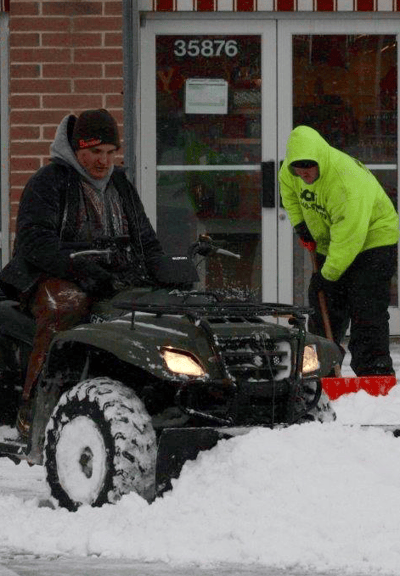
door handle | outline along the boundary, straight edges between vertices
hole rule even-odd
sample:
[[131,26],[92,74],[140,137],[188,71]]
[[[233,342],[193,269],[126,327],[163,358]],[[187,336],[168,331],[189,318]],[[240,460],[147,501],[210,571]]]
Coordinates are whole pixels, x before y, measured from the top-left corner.
[[262,207],[267,208],[275,208],[276,204],[275,183],[275,163],[272,159],[271,161],[261,162],[262,174]]

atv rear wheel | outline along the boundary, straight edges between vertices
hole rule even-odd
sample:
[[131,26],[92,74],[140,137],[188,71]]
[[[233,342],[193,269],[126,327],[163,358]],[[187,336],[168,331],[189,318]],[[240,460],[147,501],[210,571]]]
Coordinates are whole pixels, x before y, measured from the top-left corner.
[[154,498],[156,449],[156,439],[151,420],[143,404],[134,392],[119,382],[103,376],[80,383],[61,396],[46,429],[44,454],[47,479],[52,495],[62,506],[73,511],[83,504],[98,506],[108,503],[114,503],[127,493],[133,491],[149,501]]

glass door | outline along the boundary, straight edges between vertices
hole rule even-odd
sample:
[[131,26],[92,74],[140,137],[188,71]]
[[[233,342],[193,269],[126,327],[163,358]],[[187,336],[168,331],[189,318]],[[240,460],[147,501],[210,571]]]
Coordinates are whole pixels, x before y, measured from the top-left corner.
[[[281,100],[279,142],[280,158],[284,158],[286,141],[291,129],[299,125],[308,125],[319,131],[330,144],[359,159],[371,170],[381,183],[394,205],[398,209],[399,176],[398,163],[398,62],[399,48],[398,29],[392,24],[373,25],[363,22],[353,22],[336,24],[320,22],[316,28],[309,23],[282,23],[280,30],[279,56],[280,62],[279,69],[289,71],[285,78],[280,78]],[[280,266],[279,274],[280,299],[300,304],[307,303],[307,288],[311,270],[310,256],[293,240],[293,233],[282,208],[278,218],[279,226],[278,262],[291,262],[291,266]],[[391,333],[400,334],[398,286],[398,273],[392,280],[391,311]]]
[[[264,101],[274,110],[275,104],[274,80],[275,76],[275,24],[251,26],[251,32],[243,33],[243,26],[232,23],[158,22],[147,23],[142,42],[142,71],[155,70],[155,74],[142,75],[142,132],[141,147],[143,154],[140,186],[144,203],[157,229],[157,233],[165,250],[170,253],[184,253],[199,234],[209,234],[226,244],[226,248],[241,255],[240,261],[222,256],[208,260],[200,271],[203,288],[220,292],[224,295],[242,296],[260,300],[263,296],[263,265],[276,272],[276,235],[273,249],[266,258],[262,246],[263,228],[272,238],[276,232],[275,187],[273,176],[276,154],[275,122],[270,124],[271,112],[264,114]],[[269,69],[268,82],[262,81],[262,65]],[[272,220],[271,226],[262,221],[264,203],[271,208],[264,208],[265,218]],[[263,134],[267,129],[269,142],[263,146]],[[272,290],[276,292],[276,274],[274,274]]]

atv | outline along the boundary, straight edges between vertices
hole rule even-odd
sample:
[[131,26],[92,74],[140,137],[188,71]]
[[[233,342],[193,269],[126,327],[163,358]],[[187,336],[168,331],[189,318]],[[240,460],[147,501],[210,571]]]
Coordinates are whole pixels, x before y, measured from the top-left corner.
[[[182,274],[175,274],[179,288],[164,283],[164,287],[146,286],[123,291],[108,301],[95,303],[89,321],[54,336],[35,392],[33,418],[28,440],[22,439],[14,426],[27,364],[35,331],[34,320],[21,310],[18,302],[7,300],[0,301],[1,400],[0,429],[0,456],[7,456],[18,463],[22,460],[45,466],[47,482],[52,495],[61,506],[73,511],[85,503],[94,506],[116,502],[122,495],[134,491],[150,502],[171,487],[173,478],[177,478],[185,461],[196,457],[200,450],[209,449],[221,439],[243,434],[256,427],[286,426],[311,420],[335,419],[320,381],[341,361],[341,353],[336,344],[306,332],[306,320],[311,308],[222,297],[218,294],[182,288]],[[185,268],[191,281],[198,278],[193,263],[201,257],[219,254],[237,257],[207,236],[200,236],[190,250],[189,257],[169,258],[177,270]]]

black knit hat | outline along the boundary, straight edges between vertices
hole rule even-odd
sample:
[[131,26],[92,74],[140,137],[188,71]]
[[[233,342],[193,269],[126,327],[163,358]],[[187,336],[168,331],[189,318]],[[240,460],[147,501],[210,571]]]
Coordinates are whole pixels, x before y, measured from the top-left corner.
[[103,144],[111,144],[120,149],[120,143],[117,123],[107,110],[102,109],[96,110],[87,110],[81,113],[77,119],[73,131],[71,141],[71,145],[74,150],[89,148]]

